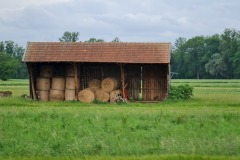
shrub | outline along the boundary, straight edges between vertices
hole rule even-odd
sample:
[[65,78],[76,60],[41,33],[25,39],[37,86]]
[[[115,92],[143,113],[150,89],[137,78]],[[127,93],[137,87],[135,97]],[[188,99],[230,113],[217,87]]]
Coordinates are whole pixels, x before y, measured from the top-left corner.
[[191,98],[193,95],[193,87],[190,86],[186,84],[185,85],[173,86],[170,87],[170,99],[183,99],[185,100]]

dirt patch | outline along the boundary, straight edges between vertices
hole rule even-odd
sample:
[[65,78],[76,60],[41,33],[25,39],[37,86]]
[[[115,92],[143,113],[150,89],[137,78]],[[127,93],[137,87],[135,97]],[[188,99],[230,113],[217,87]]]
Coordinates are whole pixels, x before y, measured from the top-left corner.
[[12,92],[10,91],[0,91],[0,97],[8,97],[12,95]]

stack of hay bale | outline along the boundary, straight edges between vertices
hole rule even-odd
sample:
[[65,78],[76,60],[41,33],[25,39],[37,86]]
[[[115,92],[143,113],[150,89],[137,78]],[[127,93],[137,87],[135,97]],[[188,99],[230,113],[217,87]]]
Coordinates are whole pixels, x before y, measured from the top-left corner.
[[[50,100],[55,101],[61,101],[65,100],[66,101],[70,101],[75,100],[75,84],[74,69],[72,65],[68,65],[66,69],[66,77],[52,77],[52,86],[50,92]],[[79,78],[77,78],[77,80],[76,84],[78,89],[79,89]]]
[[[65,99],[66,101],[70,101],[75,100],[75,84],[74,71],[73,66],[69,65],[68,67],[67,65],[66,73],[66,77],[65,92]],[[77,87],[79,90],[79,77],[77,80]]]
[[[75,100],[75,91],[76,93],[75,87],[75,82],[78,90],[79,90],[79,78],[78,78],[76,83],[75,80],[74,75],[74,70],[72,65],[67,66],[66,71],[66,77],[64,76],[53,76],[53,67],[49,65],[44,65],[40,66],[40,75],[36,80],[36,87],[37,91],[36,91],[38,99],[38,100],[43,101],[61,101],[65,100],[68,101]],[[102,80],[102,81],[98,79],[91,79],[88,83],[88,88],[81,90],[78,94],[78,100],[82,102],[89,103],[93,102],[96,98],[97,101],[104,102],[118,102],[119,98],[121,98],[122,91],[119,88],[120,81],[115,78],[109,77]]]
[[[61,101],[65,100],[67,101],[71,100],[75,100],[75,84],[74,71],[73,66],[69,65],[66,70],[66,77],[62,76],[53,76],[53,67],[49,65],[43,65],[41,66],[40,67],[40,75],[36,80],[36,85],[37,91],[36,91],[38,99],[38,100],[43,101]],[[79,89],[79,77],[77,83]]]
[[117,90],[119,87],[119,81],[115,78],[108,77],[108,78],[103,79],[102,83],[101,84],[101,89],[97,90],[96,93],[96,99],[100,101],[107,102],[110,100],[110,102],[114,102],[113,99],[115,97],[110,97],[114,95],[113,93],[117,92]]
[[97,79],[93,79],[88,82],[88,88],[85,89],[79,92],[78,97],[79,100],[83,102],[91,103],[92,102],[96,99],[97,101],[104,102],[116,102],[116,95],[120,95],[121,93],[122,92],[118,89],[119,87],[119,81],[115,78],[110,77],[106,78],[101,81]]
[[37,77],[36,80],[36,87],[37,91],[36,91],[38,99],[38,100],[43,101],[49,101],[50,84],[50,81],[53,74],[53,67],[48,65],[44,65],[40,67],[40,77]]
[[64,98],[65,84],[65,77],[62,77],[58,76],[60,77],[54,76],[56,77],[52,77],[52,83],[50,91],[50,96],[49,94],[50,101],[63,101],[65,97]]
[[85,89],[79,92],[78,97],[79,101],[86,103],[90,103],[94,101],[95,100],[95,96],[96,90],[100,88],[101,86],[101,80],[95,79],[91,79],[88,83],[88,88]]

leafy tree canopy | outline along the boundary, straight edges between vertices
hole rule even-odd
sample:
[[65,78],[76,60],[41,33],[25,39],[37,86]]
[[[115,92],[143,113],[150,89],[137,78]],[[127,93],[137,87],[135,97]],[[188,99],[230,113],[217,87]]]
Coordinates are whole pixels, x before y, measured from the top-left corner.
[[216,53],[212,55],[208,62],[208,63],[205,64],[206,73],[207,72],[211,73],[210,74],[215,76],[219,78],[219,76],[223,76],[222,77],[224,76],[224,72],[226,71],[227,67],[221,55],[222,54]]
[[24,48],[22,47],[10,40],[6,41],[1,41],[0,44],[0,60],[1,64],[0,69],[0,79],[5,80],[9,79],[10,78],[26,78],[28,75],[26,65],[21,61],[24,53]]
[[171,68],[172,72],[179,73],[173,78],[235,78],[240,78],[240,31],[233,29],[225,29],[221,35],[216,34],[211,36],[196,36],[187,40],[186,38],[180,37],[177,39],[173,47],[171,59]]
[[116,37],[111,41],[114,42],[121,42],[119,38],[120,37]]
[[104,42],[104,40],[102,39],[91,38],[88,40],[84,42]]
[[63,36],[60,38],[59,39],[60,42],[77,42],[79,39],[79,32],[71,32],[68,31],[64,32]]
[[20,62],[15,58],[9,55],[2,52],[0,52],[1,65],[0,66],[0,79],[5,80],[10,79],[8,78],[12,78],[12,75],[16,73],[19,66],[20,66]]

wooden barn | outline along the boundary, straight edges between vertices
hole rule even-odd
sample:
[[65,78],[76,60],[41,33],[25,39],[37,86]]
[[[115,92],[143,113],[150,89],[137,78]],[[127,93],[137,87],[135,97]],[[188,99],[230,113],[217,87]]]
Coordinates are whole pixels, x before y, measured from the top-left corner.
[[[78,93],[82,90],[88,87],[88,82],[93,79],[97,79],[102,80],[108,77],[113,77],[119,81],[118,89],[122,90],[123,98],[128,98],[133,101],[137,100],[148,101],[161,101],[167,98],[169,93],[170,69],[170,61],[171,43],[126,43],[106,42],[102,43],[70,42],[28,42],[23,59],[27,66],[29,74],[30,90],[30,96],[35,100],[39,99],[39,94],[45,94],[46,100],[48,100],[50,88],[54,89],[53,81],[57,81],[52,77],[68,77],[72,79],[73,85],[69,88],[73,90],[72,96],[78,101]],[[60,89],[64,92],[64,88]],[[45,71],[47,73],[41,73]]]

